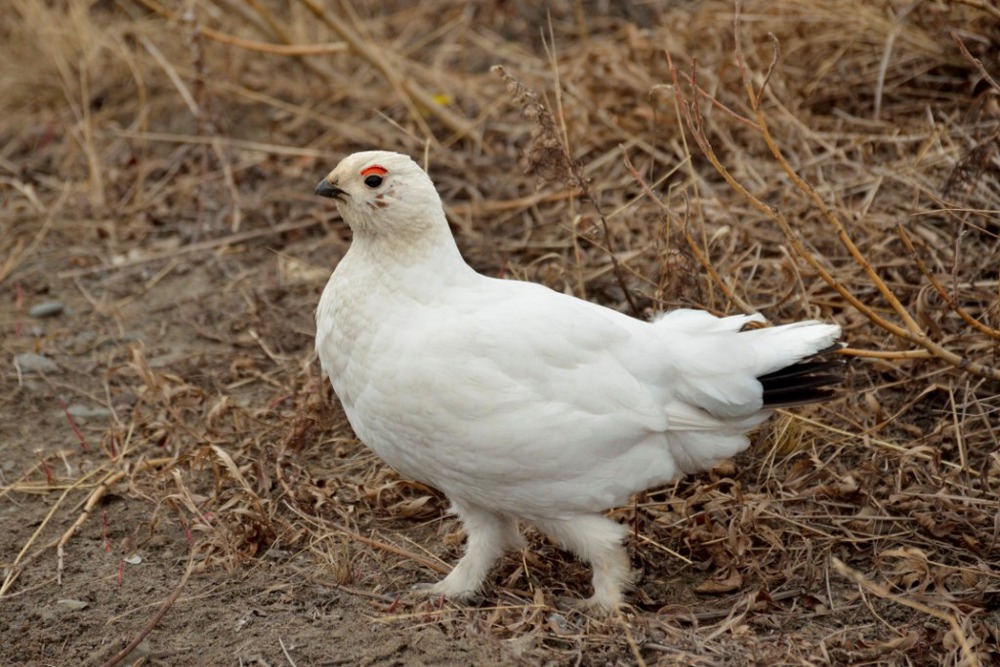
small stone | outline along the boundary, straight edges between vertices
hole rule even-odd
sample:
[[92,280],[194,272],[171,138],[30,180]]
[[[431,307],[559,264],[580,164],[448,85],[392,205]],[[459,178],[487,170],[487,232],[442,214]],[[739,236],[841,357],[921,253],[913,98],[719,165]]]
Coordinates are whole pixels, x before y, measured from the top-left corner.
[[97,338],[96,332],[89,330],[82,330],[66,339],[63,344],[63,348],[75,354],[87,352],[94,346]]
[[70,415],[79,420],[84,421],[91,419],[104,419],[111,416],[111,412],[107,408],[101,407],[91,407],[86,405],[73,403],[66,408]]
[[58,365],[48,357],[44,355],[32,353],[24,353],[15,356],[15,363],[22,373],[54,373],[60,370]]
[[65,305],[60,301],[47,301],[36,305],[29,310],[29,316],[36,318],[44,318],[57,316],[63,313],[65,309]]
[[553,612],[548,617],[548,622],[551,628],[562,635],[569,631],[569,625],[566,617],[561,614]]
[[61,599],[56,602],[61,606],[72,611],[78,611],[84,609],[89,606],[88,602],[82,600],[68,599]]

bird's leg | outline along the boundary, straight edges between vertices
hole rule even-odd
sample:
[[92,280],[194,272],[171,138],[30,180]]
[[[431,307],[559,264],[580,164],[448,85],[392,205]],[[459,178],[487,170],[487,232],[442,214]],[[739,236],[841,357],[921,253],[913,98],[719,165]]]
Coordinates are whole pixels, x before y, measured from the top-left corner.
[[537,524],[539,528],[593,567],[593,595],[580,605],[588,611],[603,615],[615,614],[621,604],[624,590],[631,580],[631,571],[626,551],[621,542],[627,533],[627,528],[602,515],[580,515],[570,519],[551,521]]
[[497,560],[508,550],[522,547],[524,542],[513,519],[470,505],[454,504],[452,510],[461,520],[467,536],[465,553],[447,577],[434,584],[418,585],[414,588],[431,595],[442,595],[454,601],[467,601],[477,596],[490,569]]

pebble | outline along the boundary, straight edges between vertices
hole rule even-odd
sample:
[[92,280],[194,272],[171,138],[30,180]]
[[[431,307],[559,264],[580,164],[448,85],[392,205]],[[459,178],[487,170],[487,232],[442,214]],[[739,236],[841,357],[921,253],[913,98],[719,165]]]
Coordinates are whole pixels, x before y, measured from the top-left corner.
[[36,305],[29,310],[29,316],[36,318],[42,318],[58,316],[64,312],[66,306],[60,301],[46,301]]
[[84,609],[89,606],[88,602],[82,600],[68,599],[61,599],[56,602],[61,606],[70,610],[76,611]]
[[569,631],[569,625],[566,617],[561,614],[553,612],[548,617],[548,621],[551,626],[559,632],[564,633]]
[[60,370],[59,366],[47,356],[33,353],[23,353],[15,356],[15,362],[22,373],[54,373]]
[[91,330],[82,330],[67,338],[63,344],[63,348],[75,354],[87,352],[93,347],[97,339],[97,333]]
[[107,408],[101,407],[91,407],[86,405],[74,403],[69,405],[67,409],[70,415],[77,419],[84,421],[90,419],[103,419],[111,416],[111,412]]

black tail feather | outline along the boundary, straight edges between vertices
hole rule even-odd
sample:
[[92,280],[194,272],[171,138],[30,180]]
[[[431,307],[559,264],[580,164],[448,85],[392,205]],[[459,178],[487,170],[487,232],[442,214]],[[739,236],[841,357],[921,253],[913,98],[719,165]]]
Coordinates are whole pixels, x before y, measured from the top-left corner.
[[836,386],[842,384],[845,361],[841,359],[822,359],[823,354],[834,349],[839,349],[839,345],[820,352],[815,356],[757,378],[763,386],[763,407],[770,408],[790,407],[829,400],[837,395]]

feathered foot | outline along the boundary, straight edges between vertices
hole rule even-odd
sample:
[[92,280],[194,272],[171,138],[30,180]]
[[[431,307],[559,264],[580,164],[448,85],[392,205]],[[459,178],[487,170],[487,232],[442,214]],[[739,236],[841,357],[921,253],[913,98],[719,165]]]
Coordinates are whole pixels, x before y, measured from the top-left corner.
[[611,616],[618,612],[623,602],[624,589],[631,583],[631,571],[627,553],[621,542],[627,533],[627,528],[601,515],[580,515],[571,519],[552,521],[537,524],[539,528],[593,567],[593,595],[585,600],[575,602],[571,605],[590,615],[601,617]]
[[492,566],[506,551],[523,546],[523,540],[513,519],[473,506],[456,504],[451,509],[461,520],[467,536],[465,553],[450,573],[440,582],[415,584],[410,590],[431,597],[444,597],[454,602],[465,603],[474,602],[480,598],[484,581]]

